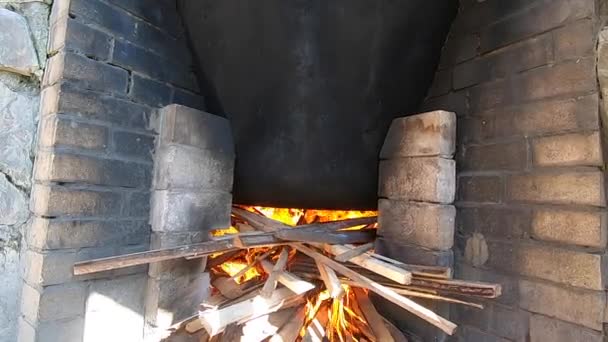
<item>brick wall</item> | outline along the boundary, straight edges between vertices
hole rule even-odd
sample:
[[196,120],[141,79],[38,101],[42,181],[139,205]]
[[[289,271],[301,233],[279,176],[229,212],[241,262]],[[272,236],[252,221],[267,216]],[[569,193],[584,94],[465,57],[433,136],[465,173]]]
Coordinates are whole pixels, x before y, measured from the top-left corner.
[[458,114],[456,271],[459,277],[499,282],[503,284],[503,295],[498,301],[486,303],[486,309],[480,311],[456,306],[452,307],[452,319],[461,324],[458,337],[463,341],[602,341],[606,295],[605,291],[606,207],[596,65],[596,46],[600,26],[599,0],[488,0],[481,2],[464,0],[444,48],[434,84],[423,106],[423,110],[442,109],[454,111]]
[[27,231],[27,248],[24,253],[23,290],[19,337],[23,341],[78,341],[141,340],[143,335],[144,298],[147,276],[145,267],[136,267],[84,276],[73,277],[71,268],[75,261],[148,249],[150,230],[148,222],[152,168],[152,152],[155,133],[149,122],[156,109],[169,103],[179,103],[198,108],[204,107],[191,67],[192,62],[174,1],[162,0],[151,2],[144,0],[56,0],[50,18],[49,58],[42,86],[39,133],[31,207],[34,217]]

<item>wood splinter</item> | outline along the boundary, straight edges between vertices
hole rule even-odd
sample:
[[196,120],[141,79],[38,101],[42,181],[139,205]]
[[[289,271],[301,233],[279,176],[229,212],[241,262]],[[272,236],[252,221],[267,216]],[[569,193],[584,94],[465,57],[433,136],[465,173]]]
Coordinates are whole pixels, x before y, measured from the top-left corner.
[[260,293],[260,296],[264,298],[270,298],[277,285],[278,278],[285,268],[288,260],[288,248],[283,248],[276,263],[273,268],[269,275],[269,276]]

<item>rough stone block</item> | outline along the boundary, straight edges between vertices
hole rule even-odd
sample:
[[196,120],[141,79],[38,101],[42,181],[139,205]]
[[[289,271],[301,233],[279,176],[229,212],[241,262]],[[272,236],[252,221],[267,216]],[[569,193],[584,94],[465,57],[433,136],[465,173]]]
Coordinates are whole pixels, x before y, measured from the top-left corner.
[[532,315],[530,321],[530,342],[543,342],[547,341],[558,342],[564,342],[581,341],[590,342],[600,342],[604,341],[602,333],[573,324],[540,315]]
[[601,207],[605,206],[606,202],[604,188],[604,180],[602,172],[597,171],[581,172],[569,171],[571,172],[552,172],[515,175],[509,177],[507,187],[507,196],[511,201],[542,203],[587,205]]
[[407,245],[399,242],[395,242],[379,236],[376,240],[376,252],[404,263],[423,265],[435,265],[439,266],[452,267],[454,258],[452,250],[436,251],[413,245]]
[[606,211],[584,211],[539,209],[534,212],[532,218],[531,233],[534,238],[545,241],[589,247],[594,247],[600,249],[605,248],[607,241],[607,229],[606,225],[607,215]]
[[5,70],[29,76],[39,71],[40,69],[36,52],[31,36],[27,21],[24,17],[17,13],[4,8],[0,8],[0,46],[2,46],[0,53],[0,70]]
[[513,142],[484,145],[468,145],[461,148],[457,158],[457,163],[462,171],[510,171],[525,170],[528,158],[527,145],[525,140],[521,140]]
[[149,277],[147,286],[145,312],[146,322],[150,324],[155,328],[166,328],[177,322],[194,314],[198,311],[198,306],[209,293],[210,279],[208,273],[198,273],[167,280],[159,280]]
[[503,197],[504,185],[503,178],[499,176],[464,176],[458,178],[458,200],[466,202],[491,203],[495,203],[500,202]]
[[526,310],[554,317],[569,322],[584,326],[596,330],[602,330],[603,311],[606,301],[606,295],[604,291],[592,291],[563,287],[546,283],[534,282],[526,280],[520,280],[520,307]]
[[234,155],[226,153],[222,151],[206,150],[185,146],[171,145],[173,146],[162,146],[157,149],[155,157],[154,178],[154,188],[158,190],[171,189],[202,189],[228,192],[232,192],[234,163]]
[[51,27],[49,39],[49,53],[56,53],[65,48],[66,50],[83,54],[89,56],[93,56],[102,60],[107,60],[111,51],[112,37],[107,34],[78,22],[66,15],[54,23]]
[[[32,338],[31,342],[82,342],[83,340],[84,319],[80,316],[75,318],[71,318],[41,323],[34,329],[25,332],[25,334],[19,337]],[[23,329],[28,329],[26,325]]]
[[41,146],[48,147],[69,147],[73,148],[100,151],[105,150],[108,145],[108,128],[103,126],[83,122],[75,121],[63,116],[51,115],[44,119],[39,130],[39,136],[38,141]]
[[409,202],[380,199],[378,203],[379,217],[379,223],[378,234],[392,241],[412,244],[431,249],[444,250],[449,249],[453,246],[456,210],[453,206],[429,204],[414,202]]
[[456,117],[454,113],[443,111],[435,111],[433,112],[425,113],[396,119],[392,122],[384,142],[380,155],[380,159],[389,159],[403,157],[434,156],[440,156],[449,158],[454,154],[456,137]]
[[603,161],[601,147],[600,132],[593,132],[591,133],[579,133],[537,138],[532,143],[534,165],[542,167],[559,166],[603,166]]
[[535,243],[523,243],[517,244],[494,242],[488,242],[489,258],[485,266],[496,269],[527,276],[539,278],[576,287],[598,290],[603,290],[605,285],[604,262],[602,255],[593,254],[548,246]]
[[197,147],[202,149],[225,152],[228,155],[234,155],[234,145],[230,123],[227,119],[195,109],[180,105],[172,104],[161,109],[160,114],[160,125],[159,127],[161,131],[159,143],[162,145],[172,144],[172,143]]
[[505,208],[501,206],[484,206],[475,208],[469,207],[458,208],[457,223],[458,231],[467,235],[477,232],[489,237],[499,238],[514,239],[524,238],[530,231],[531,220],[532,220],[530,211],[524,208]]
[[21,302],[21,312],[28,321],[37,323],[69,318],[73,318],[84,314],[84,308],[86,288],[86,284],[82,283],[70,283],[43,287],[40,292],[27,284],[23,284]]
[[61,52],[50,58],[48,62],[43,83],[44,86],[54,85],[61,80],[69,80],[78,86],[88,89],[111,93],[122,94],[126,94],[128,82],[128,74],[126,70],[72,53],[68,52]]
[[30,208],[36,214],[40,216],[120,216],[123,199],[122,194],[114,192],[99,191],[80,189],[71,189],[58,186],[50,186],[36,185],[33,189]]
[[114,220],[107,221],[91,220],[80,220],[48,219],[36,217],[27,231],[27,237],[28,246],[44,250],[64,249],[92,247],[122,246],[144,244],[149,241],[150,229],[147,220],[132,221]]
[[26,195],[8,181],[4,174],[0,173],[0,225],[10,225],[21,224],[25,222],[29,216]]
[[[131,87],[129,91],[130,97],[135,101],[143,103],[148,105],[158,107],[170,104],[173,90],[167,85],[161,82],[148,78],[143,77],[137,74],[133,74],[131,80]],[[147,6],[151,8],[155,6]]]
[[62,84],[46,88],[41,94],[41,116],[58,113],[73,115],[83,118],[102,121],[116,124],[122,127],[129,127],[139,129],[145,129],[148,127],[151,110],[149,107],[145,106],[106,95],[79,89],[76,86],[69,83],[62,83]]
[[176,191],[166,190],[164,191],[154,191],[152,198],[152,207],[150,220],[153,231],[160,232],[201,231],[211,232],[211,230],[225,228],[230,226],[230,216],[232,201],[232,197],[230,193],[218,192],[204,192],[200,191],[194,192]]
[[455,187],[455,161],[436,157],[424,157],[422,158],[405,158],[390,160],[384,160],[380,162],[379,175],[379,196],[391,199],[399,199],[440,203],[451,203],[454,201]]
[[41,181],[84,183],[96,185],[117,186],[135,188],[148,188],[151,182],[151,165],[142,163],[126,162],[121,160],[101,159],[82,155],[57,153],[42,153],[38,155],[34,178]]
[[147,278],[145,274],[129,276],[106,280],[99,280],[91,283],[86,304],[86,310],[84,336],[84,341],[142,341],[144,326],[144,294]]
[[114,131],[112,135],[112,143],[114,152],[123,157],[137,159],[151,162],[154,148],[154,138],[153,136],[129,132],[123,131]]

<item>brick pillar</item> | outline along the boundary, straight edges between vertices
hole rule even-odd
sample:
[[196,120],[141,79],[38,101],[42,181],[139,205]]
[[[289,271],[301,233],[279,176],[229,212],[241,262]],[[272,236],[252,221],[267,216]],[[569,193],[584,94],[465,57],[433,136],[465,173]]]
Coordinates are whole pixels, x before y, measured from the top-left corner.
[[[452,204],[455,196],[455,163],[452,158],[455,150],[456,124],[456,117],[454,113],[442,111],[435,111],[427,113],[396,119],[392,122],[380,155],[379,186],[379,227],[376,247],[379,253],[404,262],[413,264],[451,266],[453,262],[452,248],[454,240],[455,218],[456,210]],[[438,330],[412,315],[406,314],[401,310],[386,302],[381,302],[388,316],[401,327],[427,341],[443,340],[446,336]],[[419,302],[445,317],[449,315],[449,308],[445,305],[429,301]]]
[[[208,240],[210,230],[229,227],[230,221],[234,160],[235,156],[230,126],[226,119],[194,109],[178,105],[170,105],[159,110],[158,125],[158,135],[154,160],[154,177],[150,221],[152,228],[151,245],[152,249],[176,246]],[[168,327],[174,323],[196,313],[198,305],[207,294],[209,286],[209,277],[204,271],[206,262],[205,258],[189,260],[175,260],[150,264],[145,313],[147,330],[147,336],[154,340],[154,333]]]

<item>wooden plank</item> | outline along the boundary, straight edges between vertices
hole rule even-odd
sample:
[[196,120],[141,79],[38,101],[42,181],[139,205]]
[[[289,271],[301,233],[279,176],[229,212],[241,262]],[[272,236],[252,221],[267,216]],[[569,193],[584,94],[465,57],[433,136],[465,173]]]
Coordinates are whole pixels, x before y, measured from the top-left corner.
[[270,298],[276,287],[277,283],[278,276],[283,272],[286,266],[288,259],[288,248],[283,248],[276,263],[272,269],[259,295],[263,298]]
[[[391,264],[371,257],[364,254],[362,255],[356,256],[350,259],[351,262],[362,267],[389,279],[390,279],[400,284],[407,285],[411,283],[412,279],[412,274],[408,271]],[[338,245],[326,245],[323,246],[325,251],[333,255],[338,255],[350,251],[349,247]]]
[[394,342],[392,335],[384,323],[383,318],[376,310],[365,291],[359,288],[353,288],[353,292],[357,300],[358,304],[375,336],[378,341]]
[[296,312],[296,308],[287,308],[289,309],[282,310],[266,315],[257,318],[249,321],[243,325],[243,334],[244,338],[240,341],[255,342],[261,342],[274,335],[285,325]]
[[[279,274],[277,278],[278,282],[282,284],[288,288],[293,292],[297,294],[303,294],[315,288],[315,285],[300,278],[287,271],[284,271]],[[272,263],[267,260],[262,260],[260,263],[263,268],[265,272],[269,273],[272,271],[273,267]]]
[[344,231],[329,231],[309,230],[295,227],[291,229],[282,229],[275,232],[275,235],[282,240],[309,243],[343,244],[362,243],[367,243],[376,239],[376,229]]
[[256,264],[265,259],[274,252],[274,249],[271,249],[259,256],[250,264],[234,275],[232,278],[236,280],[242,276],[252,268],[255,267]]
[[300,306],[297,311],[281,329],[274,336],[270,338],[269,342],[295,342],[304,323],[306,316],[306,306]]
[[426,308],[407,298],[401,296],[389,289],[351,270],[345,266],[311,249],[300,244],[292,244],[294,248],[316,260],[325,264],[336,271],[348,277],[377,294],[399,306],[424,320],[440,329],[451,336],[456,329],[456,325]]
[[391,263],[397,266],[412,272],[413,275],[421,276],[429,278],[451,279],[453,275],[452,269],[448,267],[438,266],[427,266],[423,265],[407,264],[384,256],[376,253],[367,252],[365,254],[383,261]]
[[320,276],[324,283],[332,298],[339,298],[343,296],[345,292],[339,279],[334,270],[319,262],[316,262],[317,266]]
[[[371,242],[355,247],[348,248],[351,250],[345,251],[345,252],[335,256],[334,259],[335,260],[342,263],[346,262],[355,257],[367,252],[375,247],[375,242]],[[348,247],[350,246],[345,246]]]

